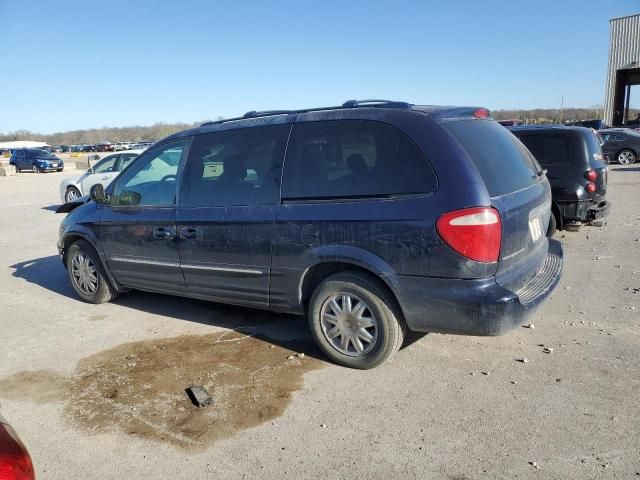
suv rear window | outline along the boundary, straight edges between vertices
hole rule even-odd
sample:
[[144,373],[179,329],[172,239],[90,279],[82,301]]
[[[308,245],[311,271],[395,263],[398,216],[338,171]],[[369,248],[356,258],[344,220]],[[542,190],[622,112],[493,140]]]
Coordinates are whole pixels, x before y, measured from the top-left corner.
[[566,163],[570,163],[572,158],[571,151],[571,145],[569,140],[565,135],[551,134],[533,134],[517,133],[516,136],[521,140],[534,156],[539,163],[544,166]]
[[386,197],[396,195],[432,193],[437,187],[435,174],[423,153],[406,135],[396,128],[380,122],[360,120],[337,120],[294,124],[285,162],[282,191],[283,199],[314,199],[376,197]]
[[492,120],[453,120],[440,123],[460,144],[474,163],[485,183],[489,192],[492,197],[498,196],[523,189],[535,184],[538,178],[537,173],[540,169],[535,160],[521,142],[504,127]]

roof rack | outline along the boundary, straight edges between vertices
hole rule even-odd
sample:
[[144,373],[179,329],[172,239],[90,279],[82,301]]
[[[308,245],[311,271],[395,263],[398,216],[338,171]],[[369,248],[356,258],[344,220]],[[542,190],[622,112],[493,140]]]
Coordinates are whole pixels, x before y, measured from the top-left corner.
[[278,115],[296,113],[298,112],[294,110],[269,110],[267,111],[250,111],[244,114],[242,118],[254,118],[264,116]]
[[380,99],[366,99],[364,100],[349,100],[343,103],[341,107],[346,108],[371,107],[393,108],[411,108],[412,104],[407,102],[399,101],[384,100]]
[[202,123],[201,127],[229,122],[274,115],[294,114],[327,110],[338,110],[346,108],[371,107],[378,108],[400,108],[407,109],[413,106],[407,102],[385,100],[373,99],[368,99],[366,100],[349,100],[345,102],[340,106],[321,107],[293,110],[278,110],[256,111],[250,111],[246,113],[241,117],[237,117]]

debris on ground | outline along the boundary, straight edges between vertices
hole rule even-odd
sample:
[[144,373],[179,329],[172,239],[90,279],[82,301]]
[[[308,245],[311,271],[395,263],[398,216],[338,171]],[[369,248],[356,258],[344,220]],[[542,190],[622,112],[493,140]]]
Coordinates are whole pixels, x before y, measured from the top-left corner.
[[213,403],[213,399],[210,396],[207,391],[204,387],[200,385],[188,387],[185,391],[192,402],[196,406],[200,408],[211,405]]
[[540,468],[537,463],[538,462],[532,461],[528,463],[530,464],[530,465],[537,469],[539,469]]
[[553,348],[550,348],[548,347],[543,349],[543,352],[549,354],[553,353]]
[[515,360],[521,363],[527,363],[530,361],[526,358],[520,358],[518,359]]
[[534,329],[535,327],[535,325],[533,324],[530,324],[522,326],[525,328]]

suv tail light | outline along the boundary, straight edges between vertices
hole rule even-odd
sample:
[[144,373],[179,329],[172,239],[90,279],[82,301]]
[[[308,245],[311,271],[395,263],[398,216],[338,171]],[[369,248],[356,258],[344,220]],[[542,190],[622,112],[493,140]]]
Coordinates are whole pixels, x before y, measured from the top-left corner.
[[589,193],[594,193],[596,190],[596,185],[593,183],[588,183],[585,188],[585,190]]
[[34,480],[35,476],[30,456],[26,449],[10,426],[0,423],[0,480]]
[[480,262],[494,262],[498,260],[501,242],[501,233],[502,229],[500,215],[496,209],[489,207],[476,207],[448,212],[439,217],[436,223],[436,230],[444,242],[455,251],[466,258]]
[[591,169],[585,172],[584,176],[588,181],[593,183],[594,182],[597,180],[597,174],[595,170]]

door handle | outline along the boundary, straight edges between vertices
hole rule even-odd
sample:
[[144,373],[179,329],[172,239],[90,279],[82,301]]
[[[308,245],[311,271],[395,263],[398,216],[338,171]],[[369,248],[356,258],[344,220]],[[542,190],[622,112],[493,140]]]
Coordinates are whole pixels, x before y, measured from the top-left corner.
[[184,228],[180,228],[179,233],[180,238],[184,240],[193,239],[195,239],[199,237],[200,232],[197,228],[189,227],[182,227]]
[[174,237],[174,231],[172,227],[154,227],[152,231],[153,235],[155,238],[164,239],[170,239]]

